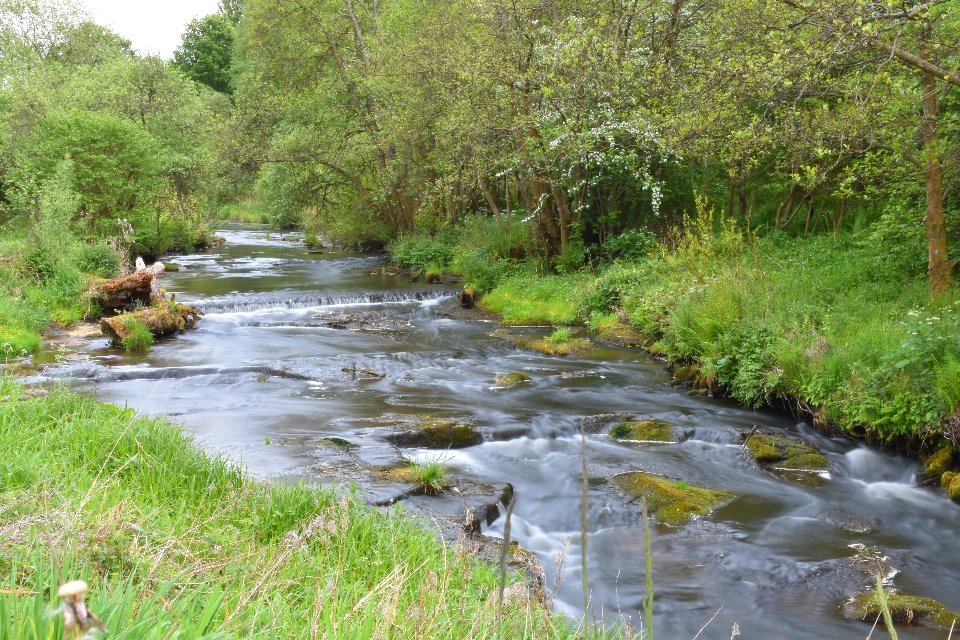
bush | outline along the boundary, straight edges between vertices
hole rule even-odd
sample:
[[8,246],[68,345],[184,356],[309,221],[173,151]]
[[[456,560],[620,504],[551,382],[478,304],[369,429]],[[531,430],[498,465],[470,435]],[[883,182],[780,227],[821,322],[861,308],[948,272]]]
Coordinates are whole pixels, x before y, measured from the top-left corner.
[[390,243],[387,250],[395,263],[419,272],[426,271],[429,267],[444,268],[452,261],[454,254],[454,244],[446,238],[415,235],[407,235],[399,237]]

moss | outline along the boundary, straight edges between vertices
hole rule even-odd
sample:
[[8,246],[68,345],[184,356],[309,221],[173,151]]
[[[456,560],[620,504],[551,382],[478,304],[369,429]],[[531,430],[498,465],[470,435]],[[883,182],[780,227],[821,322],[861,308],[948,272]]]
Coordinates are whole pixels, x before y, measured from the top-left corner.
[[960,502],[960,473],[952,479],[948,488],[948,495],[951,500],[956,502]]
[[748,441],[746,445],[751,456],[758,462],[772,462],[782,460],[783,458],[782,454],[764,438],[761,436],[753,436]]
[[575,338],[560,342],[552,342],[544,339],[530,340],[521,339],[516,342],[516,346],[520,348],[534,350],[548,355],[565,356],[586,352],[594,349],[594,345],[588,340],[580,338]]
[[646,496],[649,511],[660,522],[674,526],[680,526],[694,518],[704,516],[716,508],[733,500],[736,496],[734,492],[706,489],[643,472],[631,472],[616,476],[612,479],[612,483],[629,495],[631,499],[636,500]]
[[783,463],[776,465],[780,468],[794,470],[821,470],[829,467],[829,462],[826,457],[820,454],[804,454],[793,456],[787,459]]
[[425,278],[426,282],[431,284],[436,283],[442,283],[443,279],[442,271],[435,267],[428,267],[425,272]]
[[933,479],[941,478],[944,473],[950,470],[953,464],[953,454],[952,449],[948,447],[944,447],[932,454],[927,460],[924,466],[925,471],[928,478]]
[[512,372],[505,374],[500,374],[495,377],[495,383],[498,388],[509,388],[530,381],[529,376],[521,372]]
[[165,272],[180,272],[180,266],[175,263],[168,263],[164,262],[166,263],[163,263]]
[[336,437],[328,437],[322,439],[322,442],[343,449],[349,449],[358,448],[358,445],[350,442],[342,438]]
[[[887,598],[892,620],[897,623],[908,623],[919,624],[936,629],[949,630],[954,621],[960,622],[960,614],[949,611],[939,602],[930,598],[925,598],[905,595],[897,593],[888,593]],[[844,613],[846,617],[861,620],[872,623],[880,614],[881,610],[874,591],[861,594],[844,605]]]
[[482,443],[483,439],[480,433],[471,425],[445,419],[432,419],[425,417],[421,423],[409,430],[387,436],[389,441],[398,446],[440,449],[455,448],[462,448]]
[[829,468],[829,461],[820,453],[818,448],[799,439],[775,434],[761,433],[751,434],[745,444],[748,451],[753,459],[762,464],[775,464],[779,468],[798,470],[819,470]]
[[598,323],[595,327],[595,332],[601,339],[625,345],[637,345],[643,343],[643,337],[630,325],[617,319]]
[[689,365],[676,369],[673,374],[675,379],[683,381],[694,381],[700,374],[700,368],[695,365]]
[[947,471],[942,474],[940,482],[942,488],[948,489],[952,481],[958,474],[952,471]]
[[611,429],[610,436],[618,439],[655,442],[675,442],[673,429],[672,425],[664,422],[652,421],[641,421],[639,422],[622,422],[616,425]]

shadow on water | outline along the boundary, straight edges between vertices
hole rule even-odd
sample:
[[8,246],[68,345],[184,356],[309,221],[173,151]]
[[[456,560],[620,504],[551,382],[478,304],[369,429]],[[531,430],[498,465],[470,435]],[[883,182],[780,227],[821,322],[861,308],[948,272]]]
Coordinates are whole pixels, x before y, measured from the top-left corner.
[[[779,413],[746,411],[728,402],[692,397],[669,386],[663,367],[638,350],[611,346],[579,357],[557,358],[519,349],[488,320],[454,320],[442,315],[455,293],[449,285],[429,285],[399,276],[373,274],[383,263],[381,257],[345,252],[315,253],[296,243],[241,228],[225,229],[226,245],[197,254],[172,258],[181,271],[164,275],[164,285],[180,299],[207,312],[195,331],[158,342],[147,357],[130,357],[99,339],[74,348],[74,361],[51,369],[51,374],[75,377],[77,386],[97,391],[99,399],[174,418],[207,446],[239,459],[256,475],[316,474],[319,439],[334,435],[375,449],[384,444],[377,429],[393,419],[428,414],[470,421],[485,434],[484,444],[441,453],[454,472],[477,482],[511,482],[518,495],[511,537],[541,558],[549,586],[555,582],[555,555],[570,541],[556,602],[560,610],[581,616],[579,541],[582,483],[577,417],[605,413],[647,414],[681,428],[686,438],[676,444],[626,444],[601,434],[588,436],[590,587],[598,616],[638,618],[644,592],[643,534],[638,504],[628,504],[611,489],[608,479],[625,470],[644,470],[702,486],[733,491],[741,497],[709,516],[679,529],[657,525],[652,533],[658,638],[690,638],[723,605],[705,637],[726,637],[735,621],[749,638],[864,638],[869,628],[840,618],[839,602],[869,585],[869,578],[854,560],[858,549],[878,549],[898,573],[894,585],[912,594],[939,598],[949,609],[960,610],[960,511],[940,494],[915,485],[916,462],[827,438]],[[819,445],[832,464],[828,474],[792,474],[764,471],[744,456],[740,437],[755,425],[803,437]],[[523,371],[531,380],[511,388],[496,388],[495,375]],[[945,633],[903,629],[904,638],[944,638]],[[515,335],[544,335],[546,328],[519,328]],[[502,534],[502,518],[488,527],[491,535]],[[428,458],[438,452],[410,451],[411,457]]]

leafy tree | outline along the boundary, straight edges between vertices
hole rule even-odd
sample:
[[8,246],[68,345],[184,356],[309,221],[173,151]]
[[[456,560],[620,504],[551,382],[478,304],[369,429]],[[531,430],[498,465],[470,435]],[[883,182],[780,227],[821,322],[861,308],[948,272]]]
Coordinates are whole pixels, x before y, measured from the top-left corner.
[[233,93],[233,82],[231,68],[234,37],[234,24],[230,17],[217,13],[190,22],[183,36],[182,44],[174,53],[174,61],[190,78],[219,92],[229,94]]

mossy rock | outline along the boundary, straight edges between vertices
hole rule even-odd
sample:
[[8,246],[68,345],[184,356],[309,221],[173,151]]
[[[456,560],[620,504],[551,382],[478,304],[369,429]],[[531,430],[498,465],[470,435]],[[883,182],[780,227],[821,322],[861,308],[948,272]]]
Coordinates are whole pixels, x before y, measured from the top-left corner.
[[521,372],[511,372],[509,373],[496,375],[495,380],[495,384],[497,388],[510,388],[530,381],[529,376]]
[[428,284],[435,284],[443,282],[443,273],[439,269],[433,268],[428,268],[425,272],[425,279]]
[[610,482],[631,497],[631,501],[639,501],[645,495],[649,512],[661,523],[673,526],[680,526],[695,518],[707,515],[713,510],[730,502],[738,496],[734,492],[707,489],[643,472],[630,472],[615,476]]
[[[960,623],[960,614],[952,612],[937,601],[930,598],[915,597],[896,593],[887,593],[888,605],[893,622],[919,624],[935,629],[949,630],[954,622]],[[844,616],[850,619],[856,619],[872,624],[882,612],[875,591],[868,591],[845,603],[843,608]]]
[[336,437],[329,437],[321,439],[321,442],[334,447],[341,449],[352,449],[359,448],[359,446],[346,440],[342,438]]
[[476,445],[483,442],[482,436],[472,425],[449,420],[440,419],[421,422],[410,430],[388,436],[388,440],[397,446],[435,449],[462,448]]
[[753,433],[748,436],[745,445],[752,458],[762,465],[784,469],[817,471],[829,468],[829,460],[819,452],[819,448],[800,439],[767,432],[762,433]]
[[948,488],[948,496],[952,501],[956,502],[960,502],[960,473],[952,478]]
[[560,342],[553,342],[543,339],[530,340],[522,339],[515,342],[518,348],[534,350],[548,355],[563,356],[578,354],[590,351],[596,347],[588,340],[580,338],[574,338]]
[[954,478],[958,476],[958,472],[948,471],[942,474],[940,481],[941,487],[945,489],[949,489],[949,487]]
[[953,454],[952,449],[948,447],[944,447],[929,456],[924,466],[925,471],[927,478],[935,480],[941,478],[945,472],[950,471],[953,465]]
[[674,379],[686,382],[692,382],[700,376],[701,371],[699,366],[695,365],[689,365],[676,369],[673,373]]
[[817,471],[829,468],[829,462],[826,457],[820,454],[804,454],[802,455],[795,455],[776,465],[777,468],[791,470],[802,470]]
[[175,263],[171,263],[163,262],[165,272],[180,272],[180,266]]
[[612,437],[621,440],[643,441],[650,442],[676,442],[673,425],[663,422],[648,420],[637,422],[621,422],[613,426],[608,434]]
[[596,333],[601,339],[626,346],[633,346],[643,344],[643,337],[630,325],[621,321],[606,323],[596,329]]

